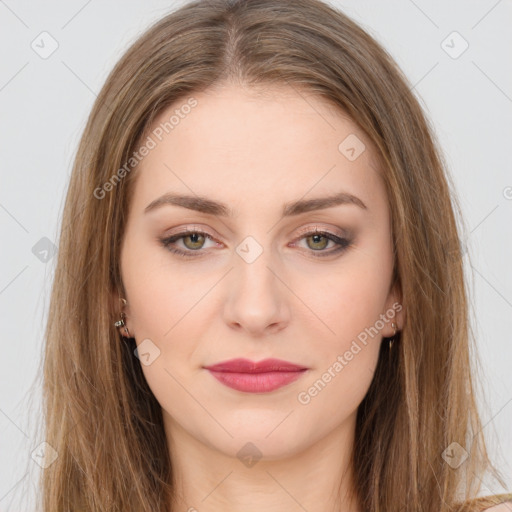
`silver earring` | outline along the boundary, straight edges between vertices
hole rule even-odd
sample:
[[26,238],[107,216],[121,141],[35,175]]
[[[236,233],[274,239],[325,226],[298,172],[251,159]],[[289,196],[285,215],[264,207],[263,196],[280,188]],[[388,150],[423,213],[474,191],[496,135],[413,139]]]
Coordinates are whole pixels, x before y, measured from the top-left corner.
[[[114,324],[116,328],[123,327],[123,329],[126,334],[126,336],[122,335],[124,337],[132,338],[127,327],[124,320],[126,318],[125,314],[122,310],[120,313],[120,320],[116,321]],[[122,301],[124,306],[128,302],[123,298],[120,297],[120,301]]]

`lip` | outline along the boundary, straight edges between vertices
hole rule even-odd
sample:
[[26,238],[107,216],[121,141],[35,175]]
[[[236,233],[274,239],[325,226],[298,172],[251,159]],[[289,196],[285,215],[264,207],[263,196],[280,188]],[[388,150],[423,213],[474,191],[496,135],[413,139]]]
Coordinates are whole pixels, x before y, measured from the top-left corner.
[[210,372],[213,377],[226,386],[239,391],[256,393],[269,392],[282,387],[300,378],[309,368],[278,359],[267,359],[257,362],[239,358],[226,361],[214,365],[203,367]]

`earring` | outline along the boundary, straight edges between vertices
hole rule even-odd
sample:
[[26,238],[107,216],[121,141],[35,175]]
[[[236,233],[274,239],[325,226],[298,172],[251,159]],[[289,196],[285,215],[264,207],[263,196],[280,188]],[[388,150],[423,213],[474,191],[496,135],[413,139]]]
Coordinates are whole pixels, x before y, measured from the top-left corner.
[[395,322],[393,322],[392,321],[391,326],[394,330],[393,336],[389,341],[389,349],[391,350],[394,343],[394,337],[396,336],[397,330],[397,326]]
[[[126,334],[126,336],[122,335],[124,337],[132,338],[127,327],[124,321],[126,317],[125,313],[121,310],[120,315],[121,316],[120,320],[116,321],[113,325],[117,328],[122,327]],[[124,306],[128,305],[127,304],[127,301],[123,298],[120,297],[120,301],[122,301]]]

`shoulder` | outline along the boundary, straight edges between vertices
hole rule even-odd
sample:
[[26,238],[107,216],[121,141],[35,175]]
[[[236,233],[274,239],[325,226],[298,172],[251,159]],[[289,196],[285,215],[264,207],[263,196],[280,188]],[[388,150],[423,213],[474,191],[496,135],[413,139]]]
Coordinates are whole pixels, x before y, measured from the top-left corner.
[[512,493],[506,493],[504,494],[498,494],[475,498],[465,503],[471,507],[467,510],[472,510],[482,512],[512,512]]
[[512,501],[508,501],[494,506],[489,507],[491,508],[486,508],[484,512],[512,512]]

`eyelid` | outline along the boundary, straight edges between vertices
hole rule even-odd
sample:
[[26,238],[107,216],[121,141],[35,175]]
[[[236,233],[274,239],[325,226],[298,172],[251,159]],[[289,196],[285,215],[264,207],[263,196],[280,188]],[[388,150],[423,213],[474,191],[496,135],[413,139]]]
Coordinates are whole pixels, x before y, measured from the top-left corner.
[[351,237],[350,232],[342,231],[338,228],[323,227],[317,224],[314,226],[309,226],[302,228],[299,230],[297,238],[299,238],[307,234],[314,234],[315,232],[322,233],[330,233],[341,238],[342,237]]
[[[339,228],[323,228],[317,224],[314,226],[310,226],[301,228],[298,234],[289,245],[294,246],[298,242],[307,237],[317,233],[334,242],[337,247],[335,250],[319,251],[315,258],[327,257],[333,255],[343,252],[353,244],[353,237],[350,232],[346,233],[339,230]],[[163,237],[159,238],[159,242],[169,251],[183,257],[198,257],[205,256],[210,250],[201,248],[196,251],[187,249],[182,249],[172,248],[171,246],[188,235],[193,234],[198,234],[218,244],[217,237],[210,234],[207,230],[195,225],[182,227],[173,233]]]

